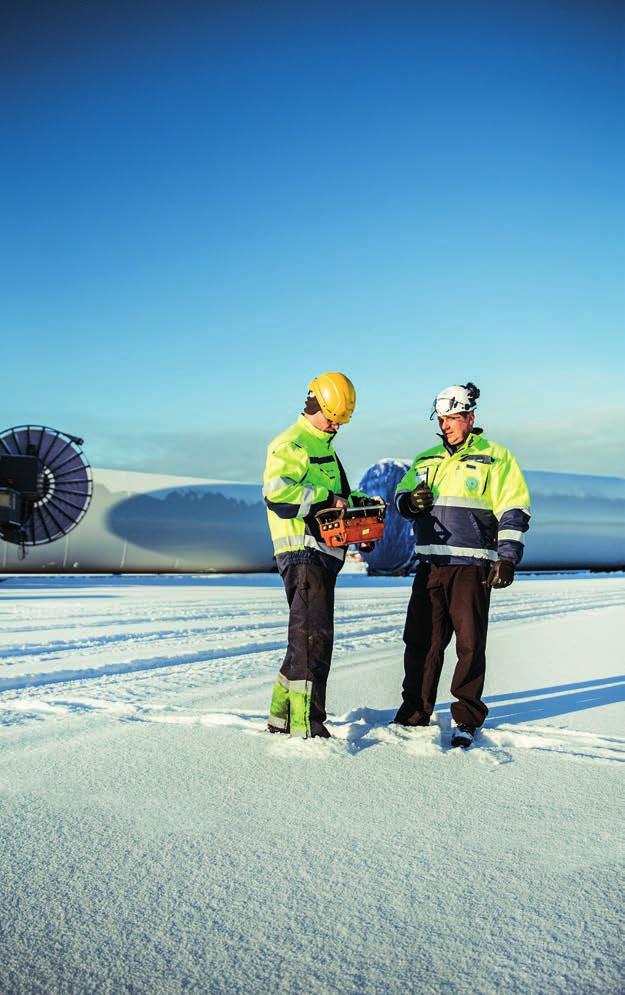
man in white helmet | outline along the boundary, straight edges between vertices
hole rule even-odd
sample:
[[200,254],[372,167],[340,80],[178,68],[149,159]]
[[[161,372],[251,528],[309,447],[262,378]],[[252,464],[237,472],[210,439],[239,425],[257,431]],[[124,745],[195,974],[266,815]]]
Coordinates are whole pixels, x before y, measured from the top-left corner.
[[454,722],[451,745],[467,748],[489,712],[482,699],[485,674],[485,653],[491,588],[508,587],[523,553],[524,535],[530,524],[530,497],[523,474],[514,456],[505,447],[486,439],[475,425],[475,407],[480,393],[474,384],[448,386],[436,396],[431,417],[437,417],[442,443],[418,455],[396,489],[396,507],[400,514],[413,522],[418,565],[407,612],[405,631],[403,700],[394,721],[408,727],[428,726],[434,708],[445,649],[455,631],[458,660],[450,687],[455,700],[450,708]]
[[288,648],[273,690],[268,726],[270,732],[302,737],[327,737],[325,698],[333,645],[334,590],[337,576],[345,560],[346,549],[328,547],[321,538],[315,515],[326,508],[351,506],[370,500],[360,492],[352,490],[333,446],[335,437],[341,426],[349,422],[355,408],[356,394],[352,382],[341,372],[329,372],[316,377],[310,384],[303,412],[294,424],[272,440],[268,448],[263,491],[277,565],[283,580],[289,606]]

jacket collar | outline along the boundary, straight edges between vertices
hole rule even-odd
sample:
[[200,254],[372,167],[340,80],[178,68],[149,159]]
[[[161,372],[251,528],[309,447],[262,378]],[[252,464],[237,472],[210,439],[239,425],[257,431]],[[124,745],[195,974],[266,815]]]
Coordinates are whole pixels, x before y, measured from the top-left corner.
[[315,427],[306,417],[303,413],[298,418],[297,422],[298,426],[305,430],[316,438],[325,441],[329,446],[335,438],[335,433],[328,433]]
[[450,447],[447,443],[443,435],[439,434],[444,448],[451,457],[470,448],[475,441],[475,432],[470,432],[464,441],[455,447]]

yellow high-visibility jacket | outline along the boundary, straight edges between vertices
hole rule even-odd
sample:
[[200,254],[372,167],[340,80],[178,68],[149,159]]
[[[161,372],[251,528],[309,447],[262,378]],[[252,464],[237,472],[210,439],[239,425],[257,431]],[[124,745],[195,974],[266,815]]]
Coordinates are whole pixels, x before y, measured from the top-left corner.
[[[518,463],[509,450],[477,433],[472,433],[453,454],[442,444],[420,453],[396,489],[395,501],[397,509],[403,517],[412,520],[415,536],[415,552],[421,560],[442,564],[462,565],[507,558],[518,564],[523,556],[524,536],[529,527],[530,513],[530,496],[526,482]],[[434,505],[430,512],[413,512],[408,499],[409,494],[422,481],[426,482],[434,493]]]
[[298,421],[274,438],[268,447],[264,478],[263,495],[267,508],[269,526],[279,569],[291,562],[304,562],[321,558],[325,565],[339,572],[347,551],[329,547],[320,539],[314,516],[318,511],[332,506],[333,495],[343,496],[352,506],[358,498],[367,497],[361,492],[351,490],[344,470],[333,447],[334,436],[315,428],[303,414]]

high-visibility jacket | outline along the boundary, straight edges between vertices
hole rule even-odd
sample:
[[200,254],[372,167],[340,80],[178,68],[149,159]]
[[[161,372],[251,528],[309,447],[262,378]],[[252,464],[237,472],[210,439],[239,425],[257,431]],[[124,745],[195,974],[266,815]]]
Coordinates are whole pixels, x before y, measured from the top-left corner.
[[268,447],[264,477],[263,496],[266,504],[270,531],[279,568],[290,562],[304,562],[308,559],[322,559],[325,565],[339,572],[346,555],[345,549],[330,548],[321,540],[314,516],[318,511],[332,506],[333,495],[344,496],[352,506],[357,498],[366,496],[358,491],[352,491],[342,466],[333,448],[333,435],[318,429],[302,414],[296,422],[272,440]]
[[[395,497],[397,510],[405,518],[413,520],[415,551],[420,560],[442,564],[470,564],[507,558],[518,565],[523,555],[524,535],[529,528],[530,512],[530,495],[522,472],[515,458],[506,448],[472,432],[460,447],[452,453],[442,444],[420,453],[398,485]],[[422,481],[426,482],[435,495],[432,511],[414,512],[409,503],[409,494]]]

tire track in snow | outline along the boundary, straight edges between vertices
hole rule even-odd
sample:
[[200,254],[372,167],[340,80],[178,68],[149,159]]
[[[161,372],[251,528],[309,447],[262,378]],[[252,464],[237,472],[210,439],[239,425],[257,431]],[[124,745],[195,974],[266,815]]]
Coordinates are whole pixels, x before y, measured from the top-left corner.
[[[391,724],[396,710],[379,710],[361,706],[339,717],[330,717],[328,725],[332,732],[334,749],[343,747],[355,755],[372,746],[382,746],[400,750],[416,757],[448,756],[460,762],[485,762],[494,767],[514,761],[514,753],[522,750],[557,753],[571,760],[593,761],[613,764],[625,763],[625,739],[569,730],[526,725],[506,726],[485,729],[479,734],[473,747],[466,751],[450,747],[451,723],[449,717],[434,714],[430,727],[413,730]],[[255,734],[265,731],[266,716],[258,714],[214,712],[195,717],[187,716],[154,717],[151,721],[192,722],[211,727],[233,726]],[[273,738],[283,750],[297,749],[300,741],[278,736]]]
[[[6,716],[13,706],[23,715],[20,699],[52,702],[64,688],[109,696],[118,689],[125,697],[150,698],[155,690],[172,695],[189,688],[234,683],[243,678],[263,678],[278,666],[286,641],[287,612],[282,589],[232,588],[214,588],[201,600],[195,595],[172,610],[170,589],[151,587],[149,599],[136,597],[136,588],[126,588],[131,602],[122,603],[124,591],[116,593],[116,602],[104,616],[98,612],[98,627],[103,626],[102,616],[117,626],[137,628],[135,632],[89,633],[95,613],[76,621],[74,604],[68,599],[65,605],[66,624],[58,620],[63,613],[62,599],[55,597],[53,608],[33,619],[36,647],[5,645],[0,662],[0,704]],[[400,640],[409,589],[405,587],[353,591],[337,589],[336,655],[392,645]],[[526,622],[625,604],[622,583],[610,588],[581,581],[572,593],[555,594],[540,583],[530,592],[522,585],[495,600],[490,623]],[[85,631],[85,637],[50,641],[48,616],[60,628]],[[32,606],[23,598],[17,614],[26,619]],[[172,619],[181,627],[162,629],[162,622]],[[184,588],[175,589],[176,599],[184,597]],[[145,624],[157,626],[145,632]],[[125,658],[115,659],[121,650]]]
[[523,725],[494,727],[482,730],[469,750],[452,749],[450,745],[450,722],[448,716],[434,717],[431,725],[425,729],[413,730],[390,725],[395,711],[360,707],[341,716],[329,718],[328,725],[332,733],[332,741],[308,746],[302,753],[301,740],[278,736],[269,738],[266,732],[266,714],[258,712],[198,712],[165,705],[136,705],[121,701],[105,701],[95,699],[70,699],[47,702],[26,699],[16,704],[15,709],[21,719],[54,717],[64,718],[71,714],[89,714],[100,718],[173,725],[202,726],[212,729],[228,727],[266,738],[268,748],[286,755],[300,753],[305,757],[318,759],[318,755],[339,754],[357,757],[363,750],[373,747],[391,749],[414,758],[448,757],[456,762],[483,762],[492,770],[504,764],[513,762],[519,752],[529,751],[554,753],[574,761],[625,764],[625,739],[566,729]]
[[580,732],[543,726],[503,725],[485,729],[480,737],[486,747],[508,748],[514,750],[528,750],[562,754],[572,759],[602,761],[609,763],[625,763],[625,740],[614,737],[607,737],[596,734]]

